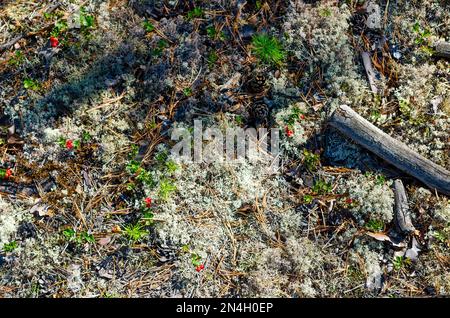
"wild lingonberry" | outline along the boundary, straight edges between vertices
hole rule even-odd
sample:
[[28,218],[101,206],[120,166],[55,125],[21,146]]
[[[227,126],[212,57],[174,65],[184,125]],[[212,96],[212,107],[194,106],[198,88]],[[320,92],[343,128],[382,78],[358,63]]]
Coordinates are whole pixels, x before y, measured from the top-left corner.
[[55,37],[51,36],[50,39],[50,43],[51,47],[57,47],[59,43],[59,40]]
[[149,197],[145,198],[144,200],[147,208],[150,208],[152,203],[152,199]]
[[69,140],[66,141],[66,147],[69,151],[70,150],[74,147],[73,142],[73,141],[69,139]]
[[286,126],[285,130],[286,134],[288,137],[292,137],[294,135],[294,131],[288,128],[290,127]]
[[196,271],[199,272],[204,269],[204,265],[203,264],[199,264],[201,265],[196,266]]

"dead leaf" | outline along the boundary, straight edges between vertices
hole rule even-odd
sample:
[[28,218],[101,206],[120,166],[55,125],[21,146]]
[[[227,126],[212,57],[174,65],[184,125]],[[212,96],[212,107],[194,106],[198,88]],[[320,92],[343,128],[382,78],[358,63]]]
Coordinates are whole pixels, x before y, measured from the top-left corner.
[[401,248],[406,246],[406,243],[402,241],[401,242],[397,242],[392,239],[387,235],[385,233],[379,232],[373,233],[375,232],[366,232],[367,235],[379,241],[385,241],[390,242],[393,246]]
[[111,241],[111,237],[109,236],[105,236],[107,237],[103,237],[98,240],[98,243],[102,246],[104,246],[110,243]]

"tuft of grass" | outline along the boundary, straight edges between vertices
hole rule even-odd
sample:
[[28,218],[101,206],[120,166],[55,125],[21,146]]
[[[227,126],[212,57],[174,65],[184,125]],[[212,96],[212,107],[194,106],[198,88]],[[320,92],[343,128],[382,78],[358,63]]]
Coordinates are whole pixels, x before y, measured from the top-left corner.
[[130,241],[135,242],[139,241],[147,235],[148,235],[148,231],[144,228],[144,225],[138,223],[133,225],[128,225],[124,227],[123,232],[124,234]]
[[281,43],[277,39],[266,34],[258,34],[253,36],[252,41],[252,50],[255,54],[260,60],[260,61],[264,63],[273,65],[278,66],[285,60],[286,54],[283,49]]

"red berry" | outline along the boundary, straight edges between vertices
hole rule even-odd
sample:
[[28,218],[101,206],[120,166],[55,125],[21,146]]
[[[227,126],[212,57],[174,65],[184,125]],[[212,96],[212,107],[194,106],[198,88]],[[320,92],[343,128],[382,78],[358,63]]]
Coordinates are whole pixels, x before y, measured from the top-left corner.
[[285,130],[286,134],[288,137],[292,137],[294,135],[294,131],[288,128],[290,127],[286,126]]
[[203,264],[199,264],[201,265],[196,266],[196,271],[199,272],[204,269],[204,265]]
[[353,203],[353,199],[351,198],[347,198],[345,202],[348,204],[349,204]]
[[57,47],[59,43],[59,40],[55,37],[51,36],[53,37],[50,37],[50,43],[51,47]]
[[300,114],[300,119],[303,119],[301,120],[305,119],[305,115],[304,114]]
[[72,149],[74,145],[73,146],[73,141],[71,140],[67,140],[66,143],[66,148],[70,150],[71,149]]
[[148,197],[144,199],[145,203],[146,203],[146,207],[149,208],[150,208],[152,201],[152,199]]
[[12,170],[9,168],[7,168],[5,172],[5,176],[4,177],[5,179],[8,178],[12,176]]

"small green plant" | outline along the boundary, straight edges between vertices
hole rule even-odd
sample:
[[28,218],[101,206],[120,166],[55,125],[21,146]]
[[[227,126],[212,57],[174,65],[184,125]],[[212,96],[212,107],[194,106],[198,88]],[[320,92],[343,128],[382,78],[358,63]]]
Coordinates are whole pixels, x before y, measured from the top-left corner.
[[29,89],[35,91],[39,90],[40,88],[40,84],[35,80],[28,78],[23,81],[23,85],[25,89]]
[[431,33],[429,29],[421,27],[422,26],[418,23],[420,22],[416,22],[413,27],[413,32],[416,33],[415,43],[419,45],[423,45],[428,43],[428,39],[431,35]]
[[286,124],[290,127],[294,126],[294,124],[305,117],[302,111],[297,107],[293,107],[292,111],[291,112],[285,119]]
[[356,281],[360,281],[365,279],[365,275],[364,274],[361,270],[354,266],[350,265],[347,269],[347,277],[351,279]]
[[381,112],[378,110],[372,110],[370,114],[370,117],[373,122],[374,122],[378,121],[381,117]]
[[177,170],[179,168],[175,161],[171,160],[167,160],[165,164],[166,169],[169,174],[171,174]]
[[309,150],[304,149],[303,151],[304,159],[304,163],[309,171],[316,171],[318,168],[320,164],[320,157],[319,155],[308,151]]
[[146,226],[149,226],[153,225],[154,221],[153,219],[154,217],[154,213],[149,210],[147,210],[144,214],[142,220]]
[[183,94],[187,97],[192,96],[193,93],[191,88],[189,87],[187,87],[183,89]]
[[378,220],[370,219],[365,225],[366,229],[367,229],[374,232],[380,232],[384,230],[385,226],[383,222],[384,221]]
[[151,187],[153,187],[155,183],[152,175],[151,172],[148,171],[142,168],[139,171],[138,175],[136,176],[136,180],[137,180]]
[[94,16],[86,13],[86,10],[83,6],[80,10],[80,25],[82,29],[86,29],[93,28],[95,23],[95,21]]
[[89,132],[85,131],[83,131],[82,136],[82,141],[85,142],[89,142],[91,139],[92,138]]
[[60,19],[55,22],[55,25],[50,33],[50,35],[54,37],[58,37],[63,33],[68,30],[68,25],[66,21],[67,20]]
[[332,14],[332,12],[330,8],[324,8],[319,11],[319,15],[322,17],[330,17]]
[[124,227],[123,232],[126,237],[131,241],[134,243],[139,241],[143,238],[148,235],[148,231],[143,227],[145,226],[139,223],[137,223],[133,225],[128,225]]
[[314,184],[312,188],[312,191],[318,194],[326,194],[331,192],[332,188],[332,187],[331,183],[327,183],[327,182],[321,179],[318,179]]
[[74,238],[76,237],[76,233],[74,229],[70,228],[63,230],[63,232],[62,233],[65,239],[70,241]]
[[24,62],[25,58],[21,50],[17,50],[13,53],[15,54],[8,60],[8,64],[14,66],[18,66]]
[[80,232],[76,232],[73,228],[70,228],[63,230],[62,234],[66,240],[70,242],[74,242],[78,245],[82,245],[83,244],[88,243],[92,244],[95,243],[95,239],[93,235],[85,231]]
[[411,113],[412,111],[408,100],[401,98],[403,99],[399,99],[399,109],[402,115],[403,115],[409,118],[411,115]]
[[128,152],[128,157],[131,161],[132,160],[138,155],[139,149],[138,145],[134,144],[133,144],[129,147],[131,148],[129,154]]
[[167,150],[163,150],[155,155],[155,160],[156,160],[158,164],[164,164],[168,158],[169,155]]
[[277,39],[266,34],[258,34],[253,36],[252,41],[252,50],[255,54],[260,60],[260,61],[264,63],[278,66],[282,64],[285,59],[286,55],[283,49],[281,43]]
[[208,66],[211,68],[216,64],[219,58],[217,52],[215,50],[211,50],[209,53],[207,58],[208,62]]
[[381,185],[385,184],[386,180],[384,175],[377,175],[376,178],[376,183],[377,185]]
[[16,241],[11,241],[11,242],[4,244],[3,249],[4,252],[11,252],[15,250],[18,246],[18,245]]
[[242,125],[244,121],[243,116],[239,115],[235,115],[234,119],[237,125]]
[[153,24],[146,20],[146,21],[143,22],[143,27],[145,30],[145,31],[149,33],[155,30],[155,28]]
[[159,192],[159,196],[161,199],[162,200],[167,201],[172,193],[176,191],[177,188],[176,187],[170,180],[166,179],[165,179],[160,182]]
[[308,194],[306,195],[304,195],[303,198],[303,202],[307,204],[311,203],[313,200],[313,196]]
[[202,8],[198,7],[195,7],[195,8],[187,13],[187,19],[190,20],[196,19],[198,18],[202,18],[204,16],[204,12]]
[[396,271],[399,271],[404,268],[410,265],[411,265],[411,260],[402,256],[398,256],[396,257],[395,257],[393,262],[393,266]]
[[165,40],[162,39],[157,42],[156,48],[154,48],[151,52],[152,55],[156,57],[157,57],[161,56],[165,48],[169,47],[169,43]]
[[198,254],[194,253],[191,254],[191,259],[192,265],[196,267],[200,265],[201,265],[202,258]]
[[445,233],[441,231],[434,231],[432,234],[432,236],[438,240],[439,242],[444,243],[447,241],[447,237]]
[[222,40],[220,41],[226,40],[226,36],[224,32],[222,31],[217,30],[214,26],[210,26],[206,28],[207,35],[208,37],[213,40]]
[[140,164],[140,163],[134,160],[132,160],[128,162],[126,166],[126,170],[131,174],[135,174],[141,169]]

